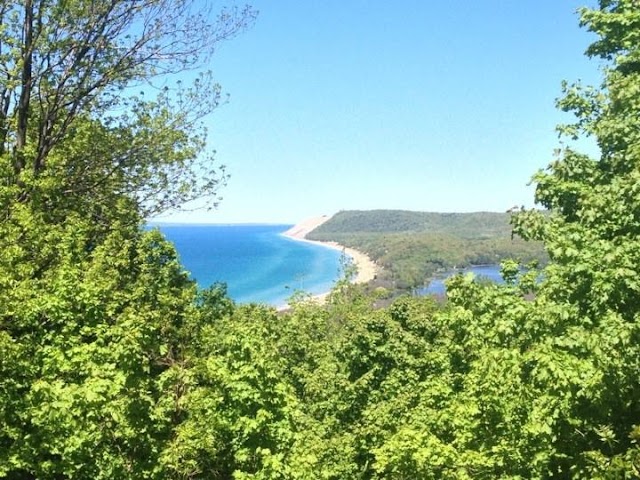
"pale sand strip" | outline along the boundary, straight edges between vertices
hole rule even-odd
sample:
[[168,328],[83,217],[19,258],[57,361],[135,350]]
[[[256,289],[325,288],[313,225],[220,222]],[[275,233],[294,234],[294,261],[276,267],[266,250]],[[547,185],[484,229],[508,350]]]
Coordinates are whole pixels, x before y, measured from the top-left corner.
[[[351,248],[345,247],[335,242],[324,242],[305,239],[306,235],[316,228],[330,219],[329,215],[311,218],[299,223],[282,234],[285,236],[296,240],[328,247],[342,252],[351,259],[357,270],[356,276],[353,280],[354,283],[367,283],[375,278],[377,271],[377,265],[366,254]],[[323,302],[329,292],[312,297],[317,300]]]

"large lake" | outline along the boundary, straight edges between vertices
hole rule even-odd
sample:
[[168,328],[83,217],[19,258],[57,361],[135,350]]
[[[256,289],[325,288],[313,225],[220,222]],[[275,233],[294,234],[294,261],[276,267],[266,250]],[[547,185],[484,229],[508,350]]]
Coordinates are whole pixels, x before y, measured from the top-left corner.
[[341,274],[340,265],[341,252],[325,247],[288,238],[281,235],[292,225],[193,225],[160,224],[152,226],[158,227],[176,247],[182,262],[200,287],[207,287],[219,281],[227,283],[229,295],[236,301],[241,303],[256,302],[279,306],[286,304],[287,299],[297,290],[318,294],[329,291]]

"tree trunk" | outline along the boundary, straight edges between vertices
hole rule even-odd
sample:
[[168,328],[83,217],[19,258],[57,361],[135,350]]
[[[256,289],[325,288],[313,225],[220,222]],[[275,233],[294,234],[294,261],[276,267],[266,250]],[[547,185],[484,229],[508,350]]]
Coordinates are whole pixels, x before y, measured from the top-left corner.
[[17,109],[17,123],[15,153],[15,163],[16,173],[18,173],[25,167],[24,160],[23,150],[26,144],[30,103],[32,87],[33,34],[33,4],[32,0],[25,0],[25,12],[23,28],[23,42],[22,59],[23,63],[21,71],[21,89]]
[[[10,89],[5,85],[0,83],[0,155],[4,154],[6,150],[6,144],[8,131],[7,118],[10,105]],[[3,5],[0,9],[0,24],[1,26],[4,22],[6,11],[6,6]],[[4,46],[0,39],[0,56],[2,55]]]

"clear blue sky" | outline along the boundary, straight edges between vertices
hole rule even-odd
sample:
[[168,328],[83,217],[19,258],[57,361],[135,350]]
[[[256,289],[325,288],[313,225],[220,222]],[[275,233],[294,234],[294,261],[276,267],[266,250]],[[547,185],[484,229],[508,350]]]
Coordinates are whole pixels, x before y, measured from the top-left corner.
[[555,110],[554,101],[560,95],[562,79],[598,83],[598,64],[582,55],[592,37],[578,27],[577,6],[594,3],[569,0],[398,0],[257,0],[251,3],[261,12],[253,29],[222,45],[209,66],[231,100],[206,120],[218,161],[226,165],[231,176],[218,209],[172,215],[163,220],[220,223],[255,222],[294,223],[304,218],[349,209],[393,208],[426,211],[504,211],[515,205],[533,206],[533,188],[526,186],[532,174],[549,163],[558,144],[554,126],[570,117]]

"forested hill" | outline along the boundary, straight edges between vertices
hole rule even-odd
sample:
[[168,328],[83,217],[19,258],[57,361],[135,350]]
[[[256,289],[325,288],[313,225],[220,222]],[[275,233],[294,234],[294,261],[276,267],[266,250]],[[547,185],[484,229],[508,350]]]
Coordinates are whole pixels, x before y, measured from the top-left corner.
[[416,233],[424,232],[454,235],[461,238],[490,238],[511,235],[510,213],[489,212],[453,213],[421,212],[401,210],[372,210],[368,211],[350,210],[339,212],[326,222],[313,231],[314,234],[356,233],[360,232],[373,233],[391,233],[395,232]]
[[497,264],[510,258],[525,264],[535,260],[542,264],[546,263],[547,256],[540,242],[528,242],[513,236],[509,213],[484,212],[468,213],[441,213],[394,210],[374,210],[370,211],[341,211],[307,235],[310,240],[333,241],[368,254],[383,269],[377,280],[384,286],[402,290],[427,284],[433,275],[444,270],[474,265]]

